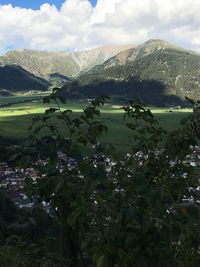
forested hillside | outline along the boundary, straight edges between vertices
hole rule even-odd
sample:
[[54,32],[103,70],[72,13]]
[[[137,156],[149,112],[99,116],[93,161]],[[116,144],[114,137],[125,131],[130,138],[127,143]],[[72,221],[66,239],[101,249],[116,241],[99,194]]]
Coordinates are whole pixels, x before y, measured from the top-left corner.
[[13,92],[22,91],[39,90],[43,91],[47,89],[50,85],[51,84],[47,81],[39,77],[37,77],[33,75],[19,66],[15,65],[6,65],[8,66],[0,67],[0,87],[1,89],[5,89]]
[[[141,98],[149,103],[155,102],[155,97],[159,100],[158,104],[164,103],[166,98],[161,96],[174,96],[173,99],[182,99],[186,96],[197,99],[199,98],[200,90],[200,55],[191,51],[180,49],[163,41],[157,40],[150,40],[143,45],[120,53],[116,56],[110,59],[103,64],[95,67],[83,75],[79,78],[76,90],[87,95],[97,95],[102,92],[111,95],[125,96],[128,97],[136,96]],[[70,88],[67,84],[64,89],[65,90]]]

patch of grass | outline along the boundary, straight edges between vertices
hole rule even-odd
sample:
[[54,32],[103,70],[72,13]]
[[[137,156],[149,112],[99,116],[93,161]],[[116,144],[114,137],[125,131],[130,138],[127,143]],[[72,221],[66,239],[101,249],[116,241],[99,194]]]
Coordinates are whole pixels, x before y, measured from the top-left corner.
[[11,96],[5,97],[0,96],[0,107],[1,105],[17,103],[25,101],[38,101],[42,99],[42,98],[48,94],[50,93],[48,92],[38,92],[34,93],[19,93]]
[[[42,102],[41,95],[38,95],[38,101],[32,101],[33,96],[27,95],[22,95],[24,96],[4,97],[2,98],[4,99],[12,101],[17,104],[14,104],[8,107],[0,108],[0,136],[4,137],[15,138],[24,138],[29,135],[28,128],[31,123],[32,118],[40,114],[43,114],[50,104],[43,104]],[[105,105],[101,110],[102,113],[101,118],[109,128],[108,133],[102,138],[106,142],[111,143],[116,146],[122,150],[126,150],[130,148],[129,137],[131,134],[131,130],[128,129],[124,120],[123,119],[123,111],[120,107],[116,106],[109,105]],[[168,109],[160,108],[152,108],[152,111],[160,122],[163,127],[168,130],[172,130],[179,127],[180,121],[188,115],[192,110],[175,110],[171,113]],[[83,108],[87,106],[87,103],[81,103],[73,101],[73,102],[68,103],[66,107],[73,110],[75,113],[81,112]],[[30,102],[22,103],[16,103],[24,99],[30,98]],[[0,99],[0,103],[5,103],[1,97]]]

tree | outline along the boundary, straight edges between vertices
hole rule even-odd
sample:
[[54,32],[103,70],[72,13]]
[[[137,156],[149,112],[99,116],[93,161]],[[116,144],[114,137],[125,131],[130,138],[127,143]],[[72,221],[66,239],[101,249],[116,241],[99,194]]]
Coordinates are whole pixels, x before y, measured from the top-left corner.
[[[170,132],[165,131],[154,117],[150,110],[138,101],[130,102],[129,106],[124,107],[124,118],[127,122],[127,126],[132,130],[133,145],[129,155],[119,157],[117,151],[111,146],[103,144],[100,137],[109,130],[101,120],[99,107],[104,104],[106,97],[100,97],[96,99],[80,114],[74,114],[72,110],[65,109],[64,101],[55,90],[53,94],[46,98],[45,102],[55,101],[58,106],[47,109],[44,116],[34,119],[32,126],[33,134],[31,138],[31,146],[37,150],[32,161],[38,172],[38,180],[27,179],[26,189],[30,196],[34,198],[37,203],[44,201],[51,204],[53,210],[52,214],[60,227],[60,247],[61,253],[69,266],[117,266],[121,267],[136,266],[199,266],[200,262],[199,239],[200,241],[199,226],[200,212],[197,191],[199,171],[186,162],[187,156],[191,154],[191,148],[198,144],[200,137],[200,103],[194,103],[193,114],[181,124],[180,129]],[[45,164],[34,164],[41,159],[45,160]]]

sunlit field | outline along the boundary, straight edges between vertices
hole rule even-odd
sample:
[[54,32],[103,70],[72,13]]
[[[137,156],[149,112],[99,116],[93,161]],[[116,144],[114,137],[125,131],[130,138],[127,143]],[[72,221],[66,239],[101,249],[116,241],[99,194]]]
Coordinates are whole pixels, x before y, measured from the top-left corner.
[[[0,136],[18,139],[23,139],[27,137],[31,131],[27,130],[31,123],[32,118],[36,116],[44,113],[46,109],[51,105],[47,104],[43,104],[42,99],[44,95],[37,94],[39,95],[21,95],[9,97],[0,97],[0,105],[11,103],[11,105],[7,106],[1,106],[0,111]],[[123,150],[130,146],[129,140],[129,136],[131,136],[131,132],[125,125],[126,123],[123,119],[123,111],[120,107],[115,105],[107,104],[101,110],[101,118],[104,123],[108,126],[108,132],[103,138],[105,142],[108,142],[119,147]],[[191,113],[192,110],[189,109],[171,110],[164,108],[150,108],[155,116],[160,122],[165,129],[170,130],[174,129],[178,127],[181,120]],[[71,109],[76,113],[82,112],[83,108],[87,106],[87,103],[81,103],[73,101],[61,106],[64,108]],[[26,101],[23,103],[24,99]]]

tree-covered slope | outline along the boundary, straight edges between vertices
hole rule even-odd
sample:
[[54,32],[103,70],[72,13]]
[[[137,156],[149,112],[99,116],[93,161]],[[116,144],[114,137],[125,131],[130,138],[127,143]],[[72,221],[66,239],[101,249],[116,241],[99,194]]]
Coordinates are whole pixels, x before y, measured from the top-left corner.
[[[78,81],[78,90],[88,94],[95,95],[101,91],[103,93],[119,95],[123,96],[122,93],[129,96],[138,96],[144,98],[145,94],[148,95],[149,101],[151,103],[151,94],[154,101],[155,99],[155,91],[157,95],[171,95],[182,99],[186,96],[193,98],[199,98],[200,92],[200,54],[179,48],[160,40],[150,40],[143,45],[120,53],[103,64],[95,67],[80,77]],[[148,82],[151,86],[147,86]],[[109,80],[109,87],[107,85]],[[152,80],[154,85],[152,86]]]
[[33,75],[19,66],[15,65],[6,65],[8,66],[0,67],[0,88],[15,92],[18,91],[40,90],[42,91],[47,90],[47,89],[50,85],[50,83],[43,79],[39,77],[37,77]]

